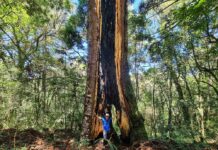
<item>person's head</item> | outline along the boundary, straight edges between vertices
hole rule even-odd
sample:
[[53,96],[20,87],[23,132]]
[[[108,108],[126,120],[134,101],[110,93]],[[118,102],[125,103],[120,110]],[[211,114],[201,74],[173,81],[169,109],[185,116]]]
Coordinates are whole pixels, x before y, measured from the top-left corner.
[[108,119],[109,119],[110,116],[109,113],[106,113],[105,118]]

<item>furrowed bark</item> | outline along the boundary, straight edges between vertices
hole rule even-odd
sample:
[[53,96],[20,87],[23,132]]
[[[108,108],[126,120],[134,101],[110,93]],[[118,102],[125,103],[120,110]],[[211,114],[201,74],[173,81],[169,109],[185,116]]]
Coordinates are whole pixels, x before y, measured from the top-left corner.
[[[92,140],[97,138],[102,132],[102,127],[101,122],[96,115],[102,115],[106,112],[109,112],[111,115],[111,109],[112,105],[115,106],[116,111],[116,115],[121,132],[121,139],[124,141],[129,141],[130,137],[130,133],[132,127],[131,122],[131,118],[136,118],[132,110],[135,110],[137,106],[135,101],[134,96],[128,96],[133,92],[131,88],[130,80],[128,72],[127,53],[126,24],[126,12],[127,8],[126,4],[126,0],[89,0],[88,32],[89,54],[88,60],[87,81],[86,95],[84,105],[84,113],[82,137],[83,138],[91,139]],[[130,109],[131,106],[134,109]]]
[[115,30],[115,53],[116,73],[116,77],[119,94],[120,103],[121,107],[120,119],[119,126],[120,124],[121,134],[122,138],[125,139],[129,137],[130,131],[130,122],[129,111],[130,113],[129,106],[127,100],[125,96],[124,90],[126,79],[125,81],[125,76],[128,76],[128,74],[125,69],[127,65],[126,60],[127,49],[125,43],[126,45],[126,38],[125,40],[126,34],[125,18],[126,10],[126,0],[116,0],[116,11]]
[[99,46],[100,37],[99,26],[99,13],[98,9],[99,7],[99,0],[91,0],[93,1],[89,1],[88,5],[89,7],[88,22],[88,44],[89,50],[88,59],[87,80],[86,94],[84,104],[84,111],[83,126],[82,128],[83,130],[81,134],[81,137],[85,139],[91,139],[94,128],[91,126],[93,126],[93,122],[96,121],[94,113],[94,108],[96,104],[98,80],[98,73],[99,57],[98,59],[99,51],[100,47]]

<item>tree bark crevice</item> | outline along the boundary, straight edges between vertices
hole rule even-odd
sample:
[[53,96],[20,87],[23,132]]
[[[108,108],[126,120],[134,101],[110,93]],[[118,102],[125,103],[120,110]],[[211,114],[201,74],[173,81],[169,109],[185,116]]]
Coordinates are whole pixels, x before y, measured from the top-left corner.
[[129,78],[128,70],[127,55],[127,48],[126,29],[127,25],[126,22],[127,0],[95,0],[94,2],[89,1],[88,30],[89,55],[88,59],[87,80],[86,95],[84,103],[84,114],[83,125],[82,138],[94,139],[98,137],[102,131],[102,127],[101,122],[98,118],[98,115],[102,115],[106,112],[109,112],[112,116],[111,110],[111,106],[114,105],[116,110],[116,116],[121,133],[121,139],[124,141],[129,141],[132,126],[131,121],[132,116],[136,117],[136,115],[132,115],[134,110],[129,108],[133,107],[137,107],[134,97],[134,96],[129,97],[128,92],[131,93],[131,90],[127,91],[127,89],[132,89],[126,86],[131,86]]

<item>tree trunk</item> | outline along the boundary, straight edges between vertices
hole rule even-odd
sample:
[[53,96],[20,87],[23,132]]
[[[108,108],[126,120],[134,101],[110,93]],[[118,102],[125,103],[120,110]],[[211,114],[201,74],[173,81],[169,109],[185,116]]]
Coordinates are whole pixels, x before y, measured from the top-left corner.
[[[131,127],[131,117],[134,114],[132,110],[136,110],[135,98],[134,100],[131,96],[131,100],[129,95],[132,95],[131,85],[129,83],[128,66],[127,62],[126,31],[126,0],[93,0],[88,3],[89,8],[88,21],[88,41],[89,45],[88,68],[88,72],[86,94],[84,108],[83,130],[81,136],[83,138],[90,139],[94,139],[98,137],[102,131],[102,127],[101,122],[96,115],[102,115],[106,112],[109,112],[111,115],[111,106],[114,105],[116,110],[116,115],[121,132],[121,139],[125,140],[129,140],[130,136]],[[134,107],[134,108],[130,110],[130,107]]]
[[86,94],[85,98],[84,107],[84,112],[83,125],[82,129],[83,129],[81,137],[85,139],[90,139],[95,138],[98,133],[99,135],[100,125],[100,121],[97,120],[96,112],[95,110],[97,103],[98,85],[99,79],[98,81],[99,76],[98,71],[99,73],[99,61],[100,41],[100,20],[101,15],[98,13],[100,13],[99,8],[100,3],[99,0],[95,0],[91,1],[92,0],[88,1],[89,12],[88,17],[88,44],[89,50],[88,59],[87,80]]
[[176,73],[174,69],[173,70],[172,66],[167,65],[167,66],[170,71],[171,75],[170,75],[175,85],[177,93],[178,93],[178,98],[180,99],[178,99],[181,106],[182,111],[185,124],[190,125],[190,119],[189,108],[186,104],[184,100],[185,100],[184,97],[183,90],[181,84],[179,82],[179,78],[178,78]]
[[169,85],[169,95],[168,106],[169,104],[168,109],[168,135],[170,139],[172,135],[172,103],[173,99],[172,90],[172,79],[171,74],[170,72]]
[[152,108],[153,122],[153,126],[154,136],[156,139],[157,135],[157,131],[156,128],[157,130],[156,125],[156,111],[155,96],[155,91],[156,93],[155,88],[155,84],[156,80],[155,82],[155,76],[153,79],[152,94]]

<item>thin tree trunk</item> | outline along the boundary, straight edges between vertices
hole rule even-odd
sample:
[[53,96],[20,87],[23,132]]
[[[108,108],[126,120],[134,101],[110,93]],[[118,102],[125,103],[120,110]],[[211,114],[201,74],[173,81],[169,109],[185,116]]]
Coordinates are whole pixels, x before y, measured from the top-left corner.
[[[202,93],[200,89],[201,87],[199,82],[198,92],[199,104],[198,110],[200,115],[199,123],[200,129],[200,134],[201,134],[200,138],[201,142],[203,142],[205,137],[205,132],[204,117],[205,119],[204,114],[204,108],[203,104],[205,100],[203,98]],[[201,79],[201,74],[199,74],[199,79]]]
[[134,60],[135,66],[135,92],[136,100],[139,100],[139,89],[138,74],[137,59],[137,44],[136,40],[134,44],[135,48],[134,46],[135,56]]
[[156,125],[156,111],[155,98],[155,78],[154,78],[152,90],[152,98],[153,112],[153,124],[154,136],[156,139],[157,134]]
[[169,84],[169,91],[170,89],[169,94],[169,101],[168,116],[168,133],[169,139],[171,137],[172,123],[172,79],[170,75]]

